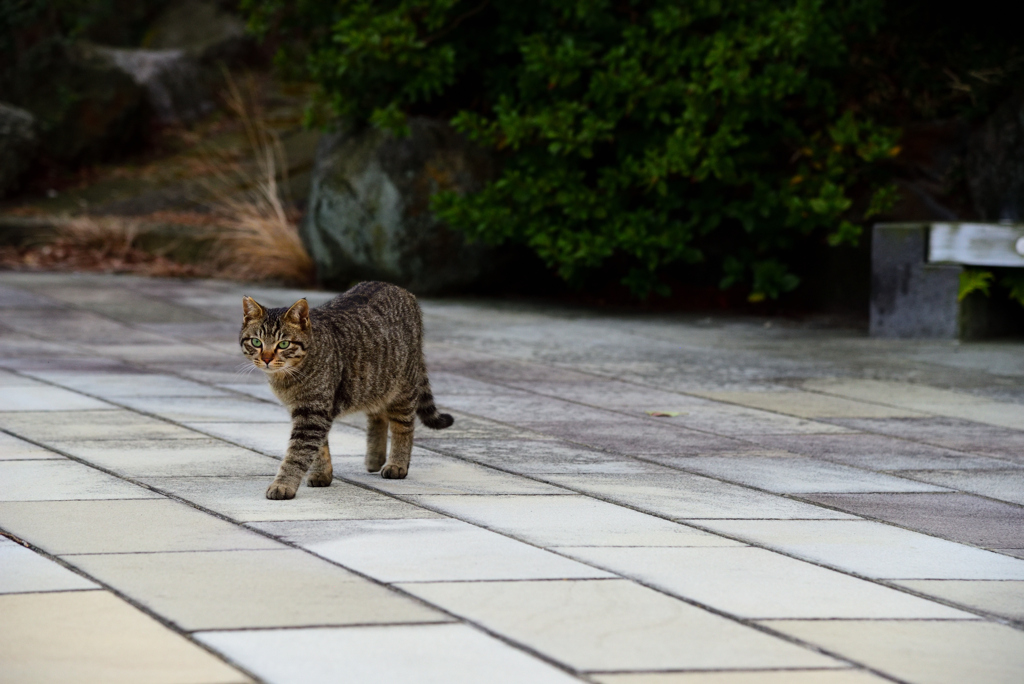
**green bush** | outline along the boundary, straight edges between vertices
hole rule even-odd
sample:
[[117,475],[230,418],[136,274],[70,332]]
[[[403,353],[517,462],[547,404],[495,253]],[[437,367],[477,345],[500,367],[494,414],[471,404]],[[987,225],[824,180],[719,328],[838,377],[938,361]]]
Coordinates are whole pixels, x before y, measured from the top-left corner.
[[[485,243],[525,243],[566,280],[577,280],[597,267],[613,267],[635,294],[666,291],[662,278],[699,261],[719,272],[721,287],[746,285],[752,301],[777,297],[800,283],[787,261],[808,240],[826,238],[831,245],[856,243],[862,231],[857,222],[886,208],[894,193],[878,172],[879,163],[898,153],[896,130],[879,125],[850,105],[842,89],[850,41],[870,38],[882,16],[881,0],[619,0],[523,0],[505,3],[474,0],[243,0],[254,30],[297,38],[281,58],[294,66],[300,58],[304,71],[321,85],[323,98],[351,125],[371,124],[401,133],[408,115],[443,116],[480,145],[493,149],[502,161],[500,176],[478,193],[462,196],[443,191],[434,197],[434,210],[453,227]],[[852,196],[870,198],[854,212]]]

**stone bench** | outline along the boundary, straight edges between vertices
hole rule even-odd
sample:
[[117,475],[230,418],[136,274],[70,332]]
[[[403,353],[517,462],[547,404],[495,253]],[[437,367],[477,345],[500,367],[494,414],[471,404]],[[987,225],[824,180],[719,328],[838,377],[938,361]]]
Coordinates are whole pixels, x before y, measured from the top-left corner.
[[875,225],[873,234],[870,316],[870,335],[874,337],[972,339],[1016,332],[1024,328],[1024,308],[1002,297],[986,297],[978,292],[958,302],[960,275],[965,266],[1012,268],[1024,268],[1024,225],[969,223],[900,223]]

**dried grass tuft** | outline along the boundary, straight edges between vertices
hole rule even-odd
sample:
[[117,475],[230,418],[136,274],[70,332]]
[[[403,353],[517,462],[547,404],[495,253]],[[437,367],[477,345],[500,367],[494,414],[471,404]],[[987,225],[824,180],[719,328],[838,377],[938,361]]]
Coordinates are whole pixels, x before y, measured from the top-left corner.
[[266,123],[255,81],[250,77],[245,80],[245,89],[240,89],[228,73],[227,78],[226,104],[242,126],[253,160],[247,164],[225,153],[210,152],[217,158],[208,165],[213,169],[228,169],[215,174],[215,182],[207,183],[214,217],[214,262],[223,276],[247,280],[281,280],[297,285],[308,285],[313,281],[314,271],[313,263],[300,238],[297,226],[298,213],[290,207],[283,195],[287,182],[287,166],[284,149],[278,136]]
[[43,244],[0,247],[0,268],[16,270],[64,270],[115,273],[132,273],[153,276],[195,277],[211,275],[210,270],[199,265],[178,263],[162,255],[144,251],[138,244],[141,227],[140,221],[119,217],[78,217],[52,221],[53,233]]

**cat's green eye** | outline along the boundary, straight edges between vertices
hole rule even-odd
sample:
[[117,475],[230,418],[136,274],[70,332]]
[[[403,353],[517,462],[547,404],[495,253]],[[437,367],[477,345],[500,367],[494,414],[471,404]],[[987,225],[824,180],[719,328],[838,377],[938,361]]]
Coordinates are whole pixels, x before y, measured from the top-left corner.
[[290,346],[290,342],[286,340],[287,341],[282,341],[278,344],[278,348],[282,349],[286,349]]
[[256,338],[251,338],[250,340],[250,344],[255,347],[258,348],[262,347],[262,341]]

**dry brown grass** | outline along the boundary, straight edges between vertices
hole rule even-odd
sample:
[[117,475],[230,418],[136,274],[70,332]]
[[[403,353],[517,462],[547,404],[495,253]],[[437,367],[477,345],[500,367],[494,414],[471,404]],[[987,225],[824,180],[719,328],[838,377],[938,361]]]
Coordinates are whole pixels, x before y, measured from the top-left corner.
[[219,271],[226,277],[248,280],[279,280],[298,285],[309,285],[315,273],[313,263],[300,238],[297,226],[298,213],[290,208],[283,189],[287,187],[287,166],[283,147],[278,136],[266,123],[255,81],[248,77],[241,89],[227,73],[226,105],[241,124],[252,156],[251,160],[238,160],[237,155],[211,150],[208,168],[215,170],[215,181],[206,184],[210,196],[215,228],[212,234],[215,241],[214,260]]
[[111,273],[131,273],[154,276],[197,277],[212,275],[213,270],[202,265],[178,263],[160,254],[151,253],[140,248],[138,242],[142,229],[141,221],[117,217],[79,217],[52,221],[52,234],[43,243],[0,247],[0,268],[15,270],[36,270],[87,271]]

